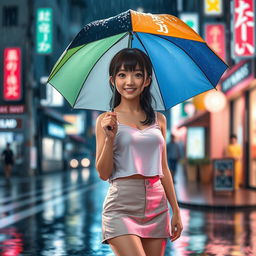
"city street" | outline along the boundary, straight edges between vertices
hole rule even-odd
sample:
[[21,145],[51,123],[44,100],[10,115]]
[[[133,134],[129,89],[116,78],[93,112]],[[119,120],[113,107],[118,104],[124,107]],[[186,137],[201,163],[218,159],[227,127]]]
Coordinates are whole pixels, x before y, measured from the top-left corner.
[[[63,173],[48,174],[31,178],[13,177],[9,183],[2,178],[0,184],[0,241],[1,255],[52,255],[56,256],[61,255],[103,255],[114,255],[109,246],[101,244],[101,209],[108,186],[107,182],[101,181],[98,177],[95,169],[85,169],[81,170],[74,170]],[[168,241],[165,255],[220,255],[256,255],[256,211],[242,211],[238,212],[224,211],[198,211],[181,208],[181,212],[184,228],[181,238],[173,243]]]
[[[181,0],[108,1],[104,0],[1,0],[0,79],[0,256],[116,256],[189,256],[256,256],[256,28],[256,0],[200,0],[195,1]],[[159,240],[146,240],[143,249],[134,237],[121,235],[130,234],[152,238],[169,237],[170,225],[166,199],[169,199],[169,211],[176,241],[168,240],[166,251]],[[118,236],[116,248],[111,248],[109,244],[102,244],[102,240]],[[147,179],[139,181],[115,179],[132,176]],[[109,189],[108,179],[117,184]]]

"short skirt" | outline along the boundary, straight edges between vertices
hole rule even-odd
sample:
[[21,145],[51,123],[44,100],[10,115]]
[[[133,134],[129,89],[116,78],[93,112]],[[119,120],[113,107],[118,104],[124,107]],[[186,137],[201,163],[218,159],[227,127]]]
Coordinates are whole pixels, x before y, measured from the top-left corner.
[[152,178],[147,178],[143,179],[116,179],[111,182],[103,204],[102,219],[102,244],[108,244],[107,240],[121,235],[134,234],[144,238],[171,238],[171,226],[169,209],[165,192],[160,179],[152,182]]

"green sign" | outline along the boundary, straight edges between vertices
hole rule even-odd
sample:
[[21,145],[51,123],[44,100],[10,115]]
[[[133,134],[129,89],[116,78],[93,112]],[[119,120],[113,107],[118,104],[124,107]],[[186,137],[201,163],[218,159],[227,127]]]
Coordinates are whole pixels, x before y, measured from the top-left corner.
[[185,106],[189,103],[187,102],[182,102],[181,105],[181,116],[183,117],[187,117],[188,115],[186,111],[185,110]]
[[52,51],[52,9],[50,8],[39,8],[37,11],[36,33],[37,37],[37,42],[36,49],[37,53],[42,54],[50,54]]

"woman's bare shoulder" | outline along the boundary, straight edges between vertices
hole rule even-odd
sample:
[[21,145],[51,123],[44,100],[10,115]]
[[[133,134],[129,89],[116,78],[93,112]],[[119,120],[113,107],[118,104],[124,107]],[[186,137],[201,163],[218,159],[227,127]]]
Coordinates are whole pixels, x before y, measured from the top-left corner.
[[165,115],[161,113],[156,111],[157,115],[157,119],[159,124],[166,125],[166,119]]

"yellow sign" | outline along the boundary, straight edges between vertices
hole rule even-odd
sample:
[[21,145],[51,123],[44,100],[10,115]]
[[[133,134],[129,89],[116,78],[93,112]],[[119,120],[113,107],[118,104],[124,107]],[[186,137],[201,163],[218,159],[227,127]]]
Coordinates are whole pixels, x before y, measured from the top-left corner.
[[204,0],[204,11],[205,15],[222,15],[222,0]]

